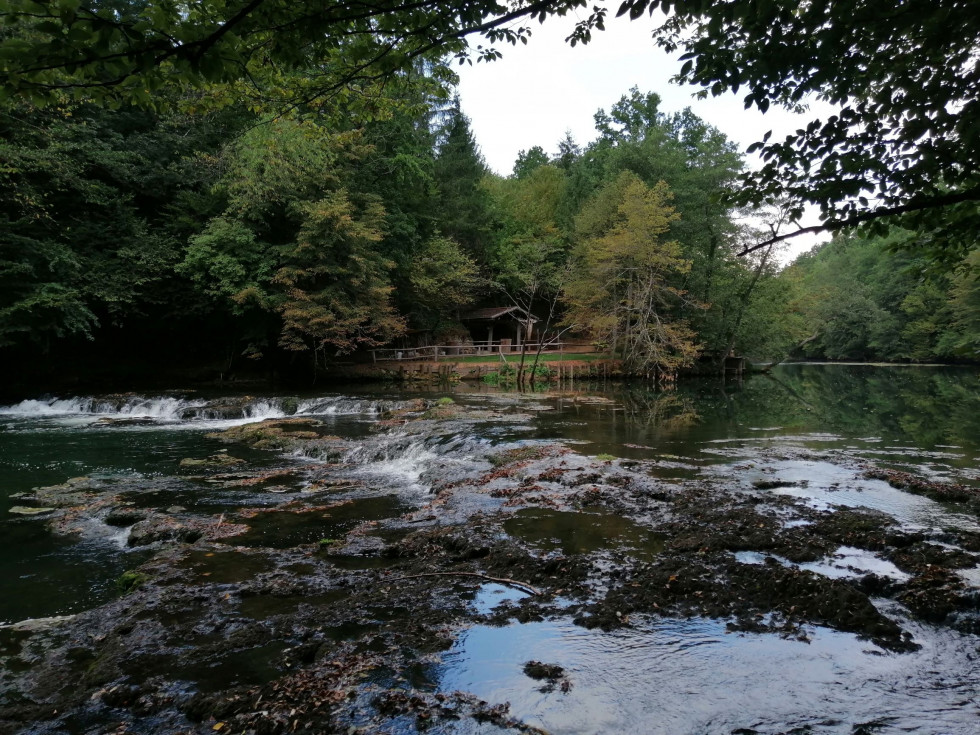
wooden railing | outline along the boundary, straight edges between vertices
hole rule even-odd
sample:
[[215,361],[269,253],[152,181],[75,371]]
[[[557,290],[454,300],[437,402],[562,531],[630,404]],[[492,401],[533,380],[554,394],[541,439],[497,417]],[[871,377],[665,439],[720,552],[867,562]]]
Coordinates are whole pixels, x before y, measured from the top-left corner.
[[449,361],[462,357],[497,354],[503,357],[520,356],[522,351],[529,356],[533,356],[540,348],[541,352],[563,351],[566,343],[555,340],[547,340],[543,342],[529,342],[518,345],[499,341],[477,341],[464,344],[439,345],[405,348],[380,348],[370,350],[373,362],[386,361],[436,361],[445,360]]

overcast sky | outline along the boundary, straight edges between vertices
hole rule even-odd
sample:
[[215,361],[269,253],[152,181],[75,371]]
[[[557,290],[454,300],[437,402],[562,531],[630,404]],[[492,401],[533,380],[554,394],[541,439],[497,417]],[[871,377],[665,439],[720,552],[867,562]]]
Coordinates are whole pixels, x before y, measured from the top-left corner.
[[[775,138],[801,127],[819,110],[826,114],[826,107],[816,102],[813,112],[801,117],[773,107],[765,114],[745,109],[740,94],[700,100],[693,98],[696,87],[683,87],[669,82],[682,65],[655,46],[650,37],[653,20],[645,16],[633,23],[623,18],[609,20],[606,31],[595,33],[589,45],[571,48],[564,40],[574,26],[573,18],[553,18],[540,25],[535,23],[529,44],[502,47],[504,58],[491,63],[457,66],[462,109],[471,120],[473,132],[489,167],[501,175],[510,175],[518,152],[538,145],[551,155],[567,129],[581,146],[595,139],[594,114],[600,107],[607,110],[634,85],[642,92],[656,91],[663,99],[661,109],[668,113],[690,106],[700,117],[719,129],[744,149],[771,129]],[[788,246],[784,259],[809,249],[817,239],[801,237]],[[803,224],[817,224],[817,217],[810,215]]]

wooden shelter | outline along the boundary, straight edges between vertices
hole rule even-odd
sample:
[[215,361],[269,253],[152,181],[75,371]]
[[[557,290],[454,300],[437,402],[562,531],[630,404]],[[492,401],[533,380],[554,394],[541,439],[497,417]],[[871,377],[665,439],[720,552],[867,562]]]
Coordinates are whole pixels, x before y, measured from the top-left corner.
[[469,329],[473,342],[485,342],[491,346],[498,339],[502,347],[509,345],[519,348],[521,344],[532,340],[535,325],[538,319],[518,306],[504,306],[477,309],[461,315],[460,321]]

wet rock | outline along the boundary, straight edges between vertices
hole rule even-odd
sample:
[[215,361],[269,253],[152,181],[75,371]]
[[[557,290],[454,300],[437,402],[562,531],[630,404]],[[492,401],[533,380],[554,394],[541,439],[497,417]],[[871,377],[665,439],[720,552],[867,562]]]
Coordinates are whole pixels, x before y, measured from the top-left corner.
[[203,537],[208,524],[198,519],[180,519],[159,514],[154,514],[136,523],[131,529],[127,542],[129,546],[134,547],[144,546],[160,542],[175,542],[192,543]]
[[[781,630],[784,623],[793,626],[803,623],[823,625],[862,636],[889,650],[908,651],[919,648],[901,627],[878,611],[865,594],[848,581],[824,577],[806,571],[783,567],[771,559],[760,565],[739,564],[727,557],[700,554],[664,559],[629,576],[602,601],[587,608],[590,614],[578,618],[576,622],[588,628],[614,629],[627,623],[629,614],[638,612],[736,618],[735,628],[742,630]],[[765,615],[778,614],[767,621]]]
[[885,552],[885,557],[892,562],[899,568],[904,571],[916,574],[929,572],[932,567],[943,567],[949,569],[962,569],[976,566],[978,560],[976,556],[967,552],[921,541],[919,541],[902,548],[892,549]]
[[118,527],[126,527],[131,526],[143,520],[147,517],[147,512],[139,510],[127,508],[119,508],[111,510],[105,517],[104,522],[108,525]]
[[799,483],[790,481],[776,480],[757,480],[752,482],[753,487],[758,490],[769,490],[788,487],[795,487],[799,486]]
[[924,479],[906,472],[880,468],[876,468],[865,472],[867,478],[883,480],[893,487],[928,497],[935,500],[947,502],[968,503],[976,509],[980,511],[980,489],[961,484],[938,481]]
[[523,667],[523,673],[531,679],[548,682],[539,691],[546,693],[559,689],[563,692],[571,691],[571,683],[562,667],[556,664],[549,664],[534,660],[525,663]]
[[965,586],[963,580],[953,572],[943,568],[930,566],[917,576],[908,582],[903,592],[896,597],[900,602],[908,607],[916,617],[931,622],[942,623],[951,613],[969,606],[964,596]]
[[9,508],[8,512],[15,515],[28,516],[34,516],[43,515],[51,513],[56,509],[52,508],[47,508],[23,506],[18,506],[20,505]]
[[269,420],[230,428],[222,432],[207,436],[228,443],[241,443],[260,449],[283,451],[288,450],[301,450],[309,456],[317,456],[325,461],[336,461],[342,458],[350,446],[346,441],[337,437],[323,434],[319,429],[323,424],[320,420],[309,418],[290,418]]
[[560,679],[564,676],[564,670],[561,666],[554,664],[547,664],[536,660],[532,660],[525,663],[523,667],[524,674],[532,679],[556,681]]
[[183,468],[222,467],[226,467],[245,464],[245,460],[235,457],[223,452],[219,452],[208,457],[199,459],[191,458],[185,458],[181,460],[179,466]]
[[37,502],[52,507],[66,507],[84,505],[101,496],[106,492],[106,483],[89,477],[77,477],[68,480],[64,483],[34,489],[34,497]]

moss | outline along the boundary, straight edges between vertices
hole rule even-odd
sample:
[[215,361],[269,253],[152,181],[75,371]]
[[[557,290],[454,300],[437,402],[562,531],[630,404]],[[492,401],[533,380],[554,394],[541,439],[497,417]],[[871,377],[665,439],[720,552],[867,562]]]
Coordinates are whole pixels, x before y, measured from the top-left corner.
[[548,452],[547,447],[535,446],[526,446],[505,451],[488,457],[488,461],[495,467],[499,467],[516,462],[543,458]]
[[116,587],[119,592],[125,594],[141,587],[149,579],[146,575],[139,572],[130,570],[125,572],[116,579]]

